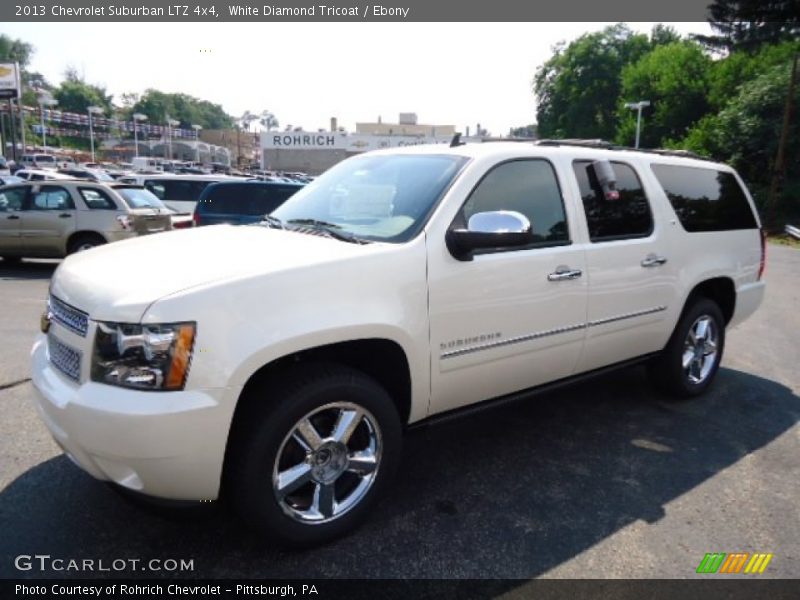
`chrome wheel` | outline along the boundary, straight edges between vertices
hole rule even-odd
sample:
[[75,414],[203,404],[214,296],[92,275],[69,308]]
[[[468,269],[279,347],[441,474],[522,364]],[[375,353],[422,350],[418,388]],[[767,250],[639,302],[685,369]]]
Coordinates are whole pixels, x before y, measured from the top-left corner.
[[335,402],[316,409],[298,421],[281,443],[273,469],[272,478],[274,495],[284,513],[305,524],[325,523],[337,519],[354,507],[366,496],[377,475],[382,453],[381,433],[374,416],[361,406],[347,402]]
[[701,315],[690,328],[684,344],[684,350],[682,356],[682,367],[689,382],[696,385],[702,383],[706,380],[713,369],[717,359],[719,342],[718,330],[713,318],[707,315]]

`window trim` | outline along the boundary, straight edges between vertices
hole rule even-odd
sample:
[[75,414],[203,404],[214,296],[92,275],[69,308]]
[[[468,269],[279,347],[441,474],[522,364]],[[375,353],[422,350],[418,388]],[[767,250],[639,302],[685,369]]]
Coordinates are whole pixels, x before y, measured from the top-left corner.
[[570,222],[563,191],[556,166],[549,158],[534,156],[520,156],[503,160],[494,164],[485,172],[471,189],[458,209],[446,231],[451,231],[457,227],[456,222],[464,222],[463,213],[464,207],[475,191],[483,182],[486,177],[496,169],[506,164],[514,162],[530,162],[535,161],[546,162],[552,170],[560,198],[566,225],[567,240],[557,241],[533,242],[523,246],[476,249],[471,252],[473,256],[523,251],[555,247],[569,246],[573,244],[570,228]]
[[581,159],[577,158],[572,160],[572,174],[578,187],[578,201],[586,221],[586,230],[589,243],[594,244],[598,244],[635,239],[645,239],[653,235],[655,231],[656,220],[652,202],[648,195],[645,187],[639,174],[634,165],[624,161],[618,160],[609,160],[608,162],[612,164],[619,164],[630,168],[639,183],[645,198],[650,216],[650,226],[647,232],[642,234],[621,235],[607,236],[593,239],[591,235],[591,230],[589,224],[589,220],[580,190],[580,184],[575,169],[576,163],[591,163],[598,159]]

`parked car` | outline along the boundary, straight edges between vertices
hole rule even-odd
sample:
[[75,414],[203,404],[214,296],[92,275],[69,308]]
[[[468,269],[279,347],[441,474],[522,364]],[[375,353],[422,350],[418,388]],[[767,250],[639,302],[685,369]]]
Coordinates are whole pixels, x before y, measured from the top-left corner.
[[103,170],[87,167],[83,168],[79,167],[77,168],[66,168],[58,169],[58,173],[77,179],[83,179],[91,181],[108,182],[112,182],[116,180]]
[[55,180],[44,182],[32,182],[0,187],[0,255],[6,262],[18,260],[23,257],[59,258],[107,243],[146,234],[171,230],[170,213],[162,203],[148,191],[141,187],[70,180]]
[[11,173],[8,162],[5,157],[0,155],[0,176],[10,176]]
[[66,259],[52,276],[48,310],[32,352],[32,376],[41,417],[72,460],[95,477],[153,497],[199,501],[217,498],[222,488],[255,531],[293,545],[317,544],[346,533],[364,519],[398,467],[404,426],[467,407],[473,411],[497,401],[528,399],[534,392],[635,363],[647,364],[655,382],[675,397],[695,397],[708,389],[718,372],[727,330],[749,317],[763,301],[765,247],[752,197],[732,167],[710,161],[575,142],[457,144],[386,149],[345,159],[291,197],[259,225],[204,227],[112,245]]
[[17,183],[22,183],[27,180],[13,175],[0,175],[0,186],[9,185]]
[[243,181],[237,178],[230,178],[224,175],[195,175],[173,174],[139,174],[129,175],[118,178],[119,182],[142,185],[153,193],[178,215],[188,216],[190,220],[197,202],[205,188],[210,184],[221,181]]
[[15,176],[28,181],[62,180],[69,180],[74,179],[73,177],[59,173],[55,170],[43,169],[34,169],[20,169],[14,172]]
[[20,158],[19,164],[21,168],[30,169],[56,169],[58,166],[57,157],[51,154],[39,153],[35,153],[33,154],[23,154]]
[[220,182],[211,184],[204,189],[196,206],[193,217],[195,226],[227,223],[232,224],[245,224],[260,222],[265,215],[276,209],[292,195],[304,186],[300,184],[280,184],[256,181],[239,181],[235,182]]

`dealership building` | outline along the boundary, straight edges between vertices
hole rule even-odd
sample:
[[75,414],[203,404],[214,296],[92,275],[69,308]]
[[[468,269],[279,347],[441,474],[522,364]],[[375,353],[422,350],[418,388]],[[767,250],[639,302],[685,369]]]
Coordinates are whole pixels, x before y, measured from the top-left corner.
[[419,124],[414,113],[401,113],[399,123],[385,123],[380,120],[372,123],[356,123],[356,133],[347,133],[338,129],[336,119],[331,119],[331,131],[310,132],[306,131],[266,131],[261,133],[262,157],[262,167],[266,170],[319,174],[348,157],[371,150],[434,143],[449,144],[455,132],[454,125],[433,125]]

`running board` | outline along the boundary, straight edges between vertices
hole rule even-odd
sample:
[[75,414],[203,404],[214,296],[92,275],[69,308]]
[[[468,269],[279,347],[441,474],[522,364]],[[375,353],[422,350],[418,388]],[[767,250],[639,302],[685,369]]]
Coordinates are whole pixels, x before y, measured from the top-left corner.
[[659,355],[659,352],[654,352],[597,369],[513,393],[430,416],[411,424],[406,429],[410,431],[438,425],[470,416],[474,414],[516,403],[534,396],[569,386],[604,375],[608,373],[643,363]]

